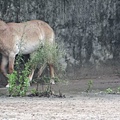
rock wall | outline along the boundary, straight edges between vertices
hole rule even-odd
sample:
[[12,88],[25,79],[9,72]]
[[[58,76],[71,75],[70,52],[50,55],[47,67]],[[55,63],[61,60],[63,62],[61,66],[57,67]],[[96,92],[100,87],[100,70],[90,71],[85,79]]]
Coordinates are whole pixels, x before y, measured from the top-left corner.
[[45,21],[49,23],[54,30],[56,35],[56,40],[58,43],[63,45],[66,52],[65,58],[67,66],[67,77],[71,77],[76,79],[81,77],[99,75],[106,74],[110,74],[112,73],[117,74],[120,72],[119,68],[120,62],[119,64],[120,58],[120,0],[0,0],[0,18],[7,22],[18,22],[25,21],[33,19],[40,19]]

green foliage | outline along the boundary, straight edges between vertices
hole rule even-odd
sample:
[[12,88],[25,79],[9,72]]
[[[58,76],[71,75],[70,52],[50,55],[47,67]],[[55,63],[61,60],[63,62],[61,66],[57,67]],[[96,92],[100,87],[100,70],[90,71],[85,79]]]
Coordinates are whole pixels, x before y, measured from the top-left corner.
[[106,93],[110,94],[114,92],[111,88],[107,88],[106,91]]
[[110,88],[107,88],[105,91],[106,93],[111,94],[120,94],[120,87],[116,88],[112,88],[114,89]]
[[[58,69],[59,69],[59,65],[58,60],[60,59],[61,53],[58,48],[57,44],[51,45],[53,46],[46,44],[45,44],[43,48],[43,46],[39,47],[39,48],[33,55],[29,61],[26,64],[22,58],[21,54],[20,53],[16,59],[16,62],[15,63],[16,69],[12,74],[8,75],[9,83],[9,92],[10,96],[26,96],[27,90],[28,92],[29,81],[28,77],[32,68],[38,68],[36,67],[41,66],[45,63],[48,64],[46,63],[51,63]],[[49,82],[50,84],[50,77],[45,77],[45,75],[42,79],[44,83],[48,83],[48,87],[49,89],[45,90],[48,92],[50,91],[50,88],[51,88]],[[37,91],[31,91],[35,94],[37,94]],[[23,65],[21,68],[21,64],[24,64],[24,68]],[[57,78],[54,80],[58,80]]]
[[117,93],[120,93],[120,87],[117,88]]
[[29,74],[30,73],[28,68],[29,68],[28,64],[25,64],[24,69],[25,70],[21,70],[20,65],[21,62],[23,62],[23,60],[21,56],[22,55],[18,55],[18,57],[15,63],[16,67],[17,70],[13,70],[15,71],[13,73],[8,75],[8,80],[9,78],[8,82],[9,86],[9,95],[12,96],[26,96],[26,92],[28,91],[28,87],[30,83],[29,82],[28,76]]
[[34,96],[38,96],[39,93],[38,90],[34,89],[32,90],[31,91],[31,95]]
[[88,81],[88,86],[86,90],[86,92],[88,92],[92,89],[93,85],[93,81],[91,80]]
[[[32,66],[29,68],[39,68],[44,64],[46,63],[46,65],[49,63],[53,64],[53,65],[56,70],[57,71],[61,71],[59,72],[63,71],[62,68],[61,66],[60,68],[60,63],[58,62],[59,60],[63,55],[63,50],[60,49],[57,44],[54,43],[53,45],[45,44],[43,48],[43,46],[38,49],[32,56],[29,62],[29,66]],[[40,81],[37,82],[42,83],[40,82],[44,83],[43,82],[45,83],[49,83],[50,81],[50,77],[48,76],[43,76]],[[58,80],[57,76],[56,78],[54,78],[55,81],[59,81]]]
[[30,61],[30,64],[34,66],[35,67],[39,66],[38,65],[39,62],[39,65],[43,65],[45,63],[51,63],[56,67],[58,68],[56,69],[59,69],[58,60],[59,60],[62,53],[63,52],[60,52],[58,47],[57,44],[49,45],[50,44],[45,44],[44,47],[39,47],[39,48],[33,55]]

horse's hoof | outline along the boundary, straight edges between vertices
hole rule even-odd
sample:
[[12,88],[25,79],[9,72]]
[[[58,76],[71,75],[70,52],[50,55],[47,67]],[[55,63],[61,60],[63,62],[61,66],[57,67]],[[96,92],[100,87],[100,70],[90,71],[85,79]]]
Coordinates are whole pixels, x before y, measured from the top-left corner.
[[51,79],[50,82],[53,86],[55,83],[54,79]]
[[9,88],[9,84],[8,85],[7,83],[6,88]]

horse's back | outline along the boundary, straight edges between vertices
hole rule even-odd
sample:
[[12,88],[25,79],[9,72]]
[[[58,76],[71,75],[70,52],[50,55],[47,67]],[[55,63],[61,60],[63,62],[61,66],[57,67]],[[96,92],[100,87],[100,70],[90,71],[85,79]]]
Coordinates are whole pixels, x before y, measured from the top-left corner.
[[46,23],[44,21],[38,20],[31,20],[33,21],[29,21],[20,23],[8,23],[9,28],[10,28],[15,40],[14,40],[17,44],[18,45],[19,43],[20,49],[21,50],[23,54],[28,54],[32,52],[34,52],[34,50],[36,50],[39,46],[39,45],[43,44],[42,45],[46,43],[53,43],[54,41],[54,32],[52,28]]
[[45,22],[40,20],[33,20],[29,21],[20,23],[8,23],[8,26],[13,30],[10,30],[16,33],[14,34],[17,34],[20,38],[21,36],[23,40],[23,38],[29,40],[30,40],[30,41],[39,39],[40,40],[42,39],[47,40],[51,42],[54,42],[51,40],[54,40],[54,32],[52,28]]

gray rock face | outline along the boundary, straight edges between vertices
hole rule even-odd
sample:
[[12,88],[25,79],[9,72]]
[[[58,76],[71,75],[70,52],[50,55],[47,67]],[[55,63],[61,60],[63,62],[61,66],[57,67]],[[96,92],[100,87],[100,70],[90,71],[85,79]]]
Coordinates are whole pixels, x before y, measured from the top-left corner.
[[109,73],[114,73],[119,72],[120,46],[120,0],[0,0],[0,18],[8,22],[12,21],[17,22],[25,21],[33,19],[40,19],[45,21],[49,23],[53,28],[55,32],[56,36],[56,41],[60,44],[64,44],[64,48],[66,52],[65,59],[63,63],[66,64],[67,62],[67,71],[68,75],[73,76],[85,76],[86,74],[93,73],[89,75],[101,73],[108,73],[105,69],[110,67],[113,70],[109,70]]

